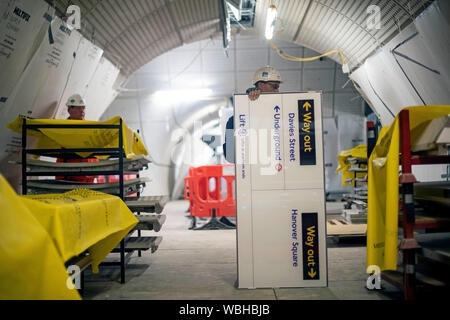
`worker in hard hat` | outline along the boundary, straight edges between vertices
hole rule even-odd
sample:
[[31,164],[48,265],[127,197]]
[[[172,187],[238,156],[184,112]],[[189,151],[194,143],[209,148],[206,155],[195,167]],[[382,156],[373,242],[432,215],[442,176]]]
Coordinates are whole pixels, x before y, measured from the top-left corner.
[[67,99],[66,105],[68,108],[69,117],[66,119],[75,120],[85,120],[85,111],[86,105],[84,99],[78,94],[74,94]]
[[[85,120],[85,112],[86,104],[84,100],[80,94],[74,94],[68,98],[66,104],[69,115],[68,120]],[[104,177],[102,176],[57,176],[56,179],[62,179],[72,181],[82,182],[89,183],[93,183],[98,182],[97,180],[101,178],[103,181]],[[74,159],[67,159],[57,158],[57,162],[66,162],[70,163],[83,162],[98,162],[99,160],[93,156],[92,158]]]
[[247,89],[247,93],[250,100],[254,101],[259,97],[261,93],[278,93],[281,82],[282,84],[280,73],[273,67],[268,66],[259,69],[254,73],[253,81],[254,87]]
[[[248,94],[249,99],[253,101],[259,98],[261,93],[278,93],[280,85],[282,82],[280,74],[275,68],[268,66],[260,68],[256,71],[254,75],[253,80],[254,87],[247,89],[246,93]],[[228,120],[226,124],[225,137],[225,142],[223,145],[223,149],[224,155],[227,161],[234,163],[234,116],[231,116]]]

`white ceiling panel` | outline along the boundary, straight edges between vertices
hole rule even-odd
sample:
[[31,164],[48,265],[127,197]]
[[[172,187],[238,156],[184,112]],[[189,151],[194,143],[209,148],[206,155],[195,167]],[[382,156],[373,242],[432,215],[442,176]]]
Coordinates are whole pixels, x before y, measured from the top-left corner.
[[280,86],[280,91],[283,92],[297,92],[301,90],[300,79],[299,74],[300,72],[298,68],[297,70],[285,71],[283,71],[282,75],[282,79],[283,83]]

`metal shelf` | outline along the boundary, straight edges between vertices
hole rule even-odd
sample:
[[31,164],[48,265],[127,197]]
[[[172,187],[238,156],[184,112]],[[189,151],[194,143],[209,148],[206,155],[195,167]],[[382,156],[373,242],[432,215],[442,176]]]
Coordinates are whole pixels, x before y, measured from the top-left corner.
[[450,163],[450,156],[411,156],[411,139],[409,115],[409,110],[402,110],[399,115],[400,129],[400,140],[401,150],[400,161],[402,172],[399,181],[401,185],[402,201],[402,213],[399,218],[401,226],[403,230],[403,238],[400,244],[400,248],[403,254],[403,281],[400,283],[403,288],[405,300],[413,300],[416,295],[416,288],[418,284],[416,273],[416,257],[417,253],[421,248],[415,237],[414,230],[421,229],[426,229],[441,228],[448,225],[449,219],[438,219],[434,217],[421,217],[417,215],[414,204],[414,185],[417,181],[412,173],[412,165],[435,164],[446,164]]

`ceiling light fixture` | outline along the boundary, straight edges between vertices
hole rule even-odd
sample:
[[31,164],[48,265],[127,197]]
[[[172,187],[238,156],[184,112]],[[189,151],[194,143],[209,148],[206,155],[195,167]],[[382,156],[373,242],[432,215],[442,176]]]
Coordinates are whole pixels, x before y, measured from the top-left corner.
[[274,29],[275,23],[277,16],[277,10],[274,4],[272,3],[268,8],[266,22],[265,37],[267,40],[271,40],[273,36]]

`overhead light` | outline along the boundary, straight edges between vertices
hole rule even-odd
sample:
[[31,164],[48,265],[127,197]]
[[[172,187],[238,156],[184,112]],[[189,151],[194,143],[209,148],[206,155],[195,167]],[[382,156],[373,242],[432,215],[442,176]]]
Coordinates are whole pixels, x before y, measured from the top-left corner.
[[277,16],[277,10],[274,4],[270,5],[267,12],[266,25],[265,34],[265,38],[268,40],[272,39],[275,23]]
[[154,95],[155,99],[159,102],[168,103],[173,103],[187,101],[191,101],[200,100],[207,97],[212,95],[212,90],[208,88],[203,89],[199,89],[181,90],[161,90],[157,91]]

